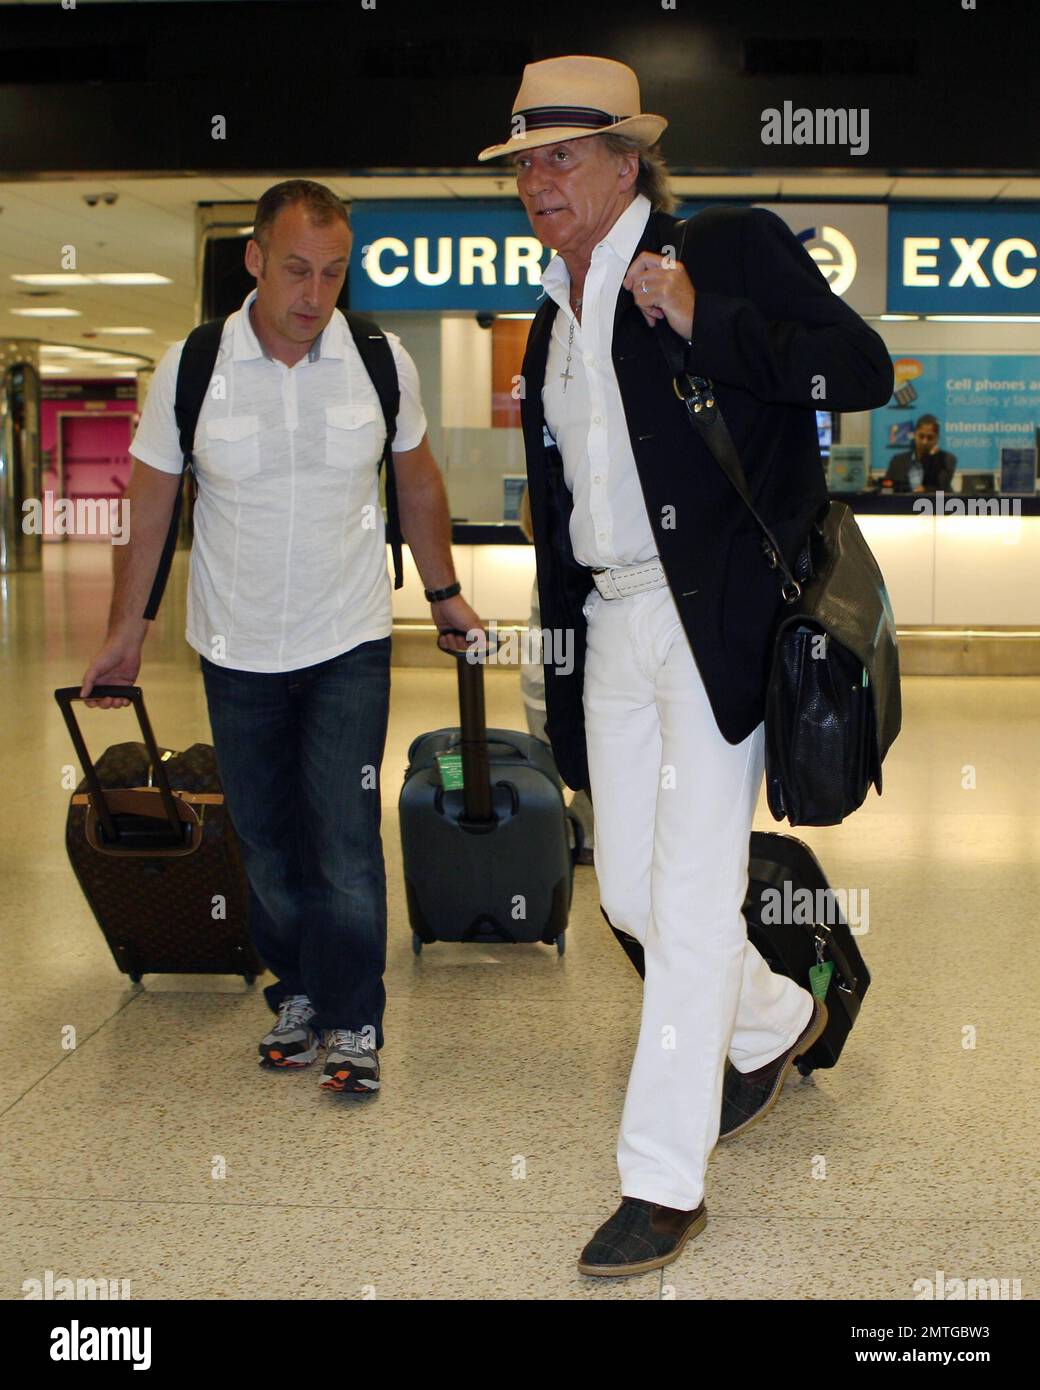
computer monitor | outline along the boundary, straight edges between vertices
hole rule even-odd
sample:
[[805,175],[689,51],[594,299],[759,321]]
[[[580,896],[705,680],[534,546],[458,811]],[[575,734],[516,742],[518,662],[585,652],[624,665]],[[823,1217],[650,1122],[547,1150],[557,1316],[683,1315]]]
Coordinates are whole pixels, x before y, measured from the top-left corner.
[[958,473],[955,478],[955,483],[959,483],[959,491],[963,494],[989,494],[997,491],[998,476],[992,471],[968,471]]
[[836,412],[816,410],[816,419],[819,445],[821,456],[826,460],[829,455],[832,444],[840,441],[840,417]]

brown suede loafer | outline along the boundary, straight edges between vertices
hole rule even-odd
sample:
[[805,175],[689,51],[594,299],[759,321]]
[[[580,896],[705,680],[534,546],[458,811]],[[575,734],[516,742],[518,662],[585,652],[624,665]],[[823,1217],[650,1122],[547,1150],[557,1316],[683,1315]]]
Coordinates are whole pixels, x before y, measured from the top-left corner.
[[778,1098],[785,1078],[796,1060],[810,1049],[824,1031],[828,1017],[826,1005],[820,1000],[815,1000],[812,1014],[804,1030],[792,1047],[764,1066],[750,1073],[742,1073],[731,1065],[727,1065],[724,1081],[719,1140],[729,1138],[744,1131],[768,1113]]
[[616,1277],[644,1273],[667,1265],[678,1256],[688,1240],[702,1231],[707,1223],[704,1201],[695,1210],[679,1210],[624,1196],[618,1209],[599,1229],[582,1252],[578,1264],[579,1271],[585,1275]]

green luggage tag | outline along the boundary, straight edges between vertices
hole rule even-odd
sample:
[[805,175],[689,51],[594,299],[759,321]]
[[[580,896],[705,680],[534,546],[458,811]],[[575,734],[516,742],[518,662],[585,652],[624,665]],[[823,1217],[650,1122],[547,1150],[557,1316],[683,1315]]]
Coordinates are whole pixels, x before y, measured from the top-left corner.
[[809,974],[810,986],[814,998],[821,1001],[825,1000],[834,970],[834,964],[831,960],[824,962],[819,962],[810,968]]
[[461,752],[437,752],[436,757],[442,787],[446,790],[459,789],[463,788],[464,784]]
[[809,978],[811,993],[816,1000],[824,1002],[835,967],[833,961],[824,959],[825,938],[818,929],[814,934],[814,942],[816,962],[809,970]]

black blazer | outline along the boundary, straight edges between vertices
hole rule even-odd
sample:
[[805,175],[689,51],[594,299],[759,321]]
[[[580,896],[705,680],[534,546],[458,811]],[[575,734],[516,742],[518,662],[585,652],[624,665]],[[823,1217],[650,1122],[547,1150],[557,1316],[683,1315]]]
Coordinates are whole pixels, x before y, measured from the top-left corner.
[[[696,291],[692,346],[686,353],[687,370],[711,379],[745,469],[754,502],[790,562],[827,496],[814,410],[860,411],[884,405],[893,392],[893,369],[883,341],[829,287],[809,254],[779,218],[764,209],[705,209],[690,221],[682,257]],[[771,633],[781,602],[777,572],[767,567],[753,522],[732,486],[690,425],[654,336],[668,325],[647,326],[630,293],[622,288],[616,305],[612,354],[647,512],[669,584],[721,733],[733,745],[743,740],[763,719]],[[567,527],[572,505],[558,449],[543,440],[542,388],[556,303],[547,297],[532,323],[523,365],[522,411],[542,629],[574,629],[574,666],[569,675],[545,664],[546,729],[561,776],[571,788],[589,788],[582,701],[585,646],[584,602],[593,585],[589,569],[575,561]],[[637,251],[679,246],[676,218],[652,212]]]
[[[946,490],[952,481],[956,465],[956,457],[947,452],[939,450],[934,454],[928,455],[923,459],[923,487],[927,490]],[[913,458],[913,450],[894,455],[885,476],[893,482],[896,491],[909,489],[909,468]]]

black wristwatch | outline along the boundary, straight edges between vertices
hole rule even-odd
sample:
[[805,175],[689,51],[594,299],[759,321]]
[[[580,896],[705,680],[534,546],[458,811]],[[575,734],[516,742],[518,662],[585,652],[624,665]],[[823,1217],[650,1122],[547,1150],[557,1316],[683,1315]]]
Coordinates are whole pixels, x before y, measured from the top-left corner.
[[424,595],[427,601],[434,602],[448,599],[458,595],[461,591],[461,582],[455,581],[454,583],[444,588],[436,589],[424,589]]

